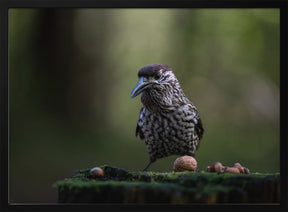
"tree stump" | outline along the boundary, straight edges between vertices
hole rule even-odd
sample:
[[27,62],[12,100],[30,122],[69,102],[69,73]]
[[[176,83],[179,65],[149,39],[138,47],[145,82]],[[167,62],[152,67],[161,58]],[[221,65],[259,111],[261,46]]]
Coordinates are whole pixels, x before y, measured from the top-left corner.
[[104,170],[104,176],[98,178],[90,174],[90,170],[82,170],[78,171],[72,176],[62,181],[58,181],[54,185],[58,190],[58,202],[61,203],[174,203],[184,204],[189,203],[280,203],[280,173],[270,174],[261,174],[257,173],[245,174],[234,174],[224,173],[222,174],[202,172],[167,172],[163,173],[155,172],[131,172],[121,169],[105,165],[100,167]]

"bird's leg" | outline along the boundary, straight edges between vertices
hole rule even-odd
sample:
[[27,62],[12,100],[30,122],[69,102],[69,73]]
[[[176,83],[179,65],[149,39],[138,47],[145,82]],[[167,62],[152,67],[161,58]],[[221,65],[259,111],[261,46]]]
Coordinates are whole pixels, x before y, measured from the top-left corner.
[[150,160],[149,164],[143,169],[143,172],[146,172],[147,170],[153,162],[153,161]]

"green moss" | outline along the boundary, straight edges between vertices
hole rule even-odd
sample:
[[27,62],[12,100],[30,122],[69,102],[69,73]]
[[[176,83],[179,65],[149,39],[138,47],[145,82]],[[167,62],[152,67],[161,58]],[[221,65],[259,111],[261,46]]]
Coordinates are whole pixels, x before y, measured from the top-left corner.
[[104,165],[99,167],[104,170],[105,174],[103,178],[95,178],[90,175],[90,169],[77,171],[69,178],[65,180],[57,182],[53,186],[59,190],[59,202],[73,202],[77,201],[98,202],[154,202],[154,201],[179,203],[190,202],[207,202],[211,203],[220,202],[246,202],[251,198],[255,202],[265,199],[262,194],[261,199],[253,199],[253,194],[257,194],[263,192],[269,192],[269,201],[278,201],[278,193],[280,189],[280,174],[276,173],[272,174],[268,173],[260,174],[261,173],[243,174],[222,174],[202,172],[132,172],[119,168]]

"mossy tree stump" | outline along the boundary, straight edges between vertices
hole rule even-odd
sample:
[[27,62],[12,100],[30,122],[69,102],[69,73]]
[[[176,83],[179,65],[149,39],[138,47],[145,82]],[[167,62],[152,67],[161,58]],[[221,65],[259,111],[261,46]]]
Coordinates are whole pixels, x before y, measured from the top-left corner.
[[261,174],[257,173],[247,174],[230,174],[226,173],[222,174],[202,172],[169,172],[165,173],[151,172],[130,172],[122,169],[104,165],[100,167],[105,171],[104,177],[100,178],[91,177],[89,170],[81,170],[76,172],[73,176],[62,181],[57,182],[53,185],[58,188],[58,202],[61,203],[280,203],[280,174]]

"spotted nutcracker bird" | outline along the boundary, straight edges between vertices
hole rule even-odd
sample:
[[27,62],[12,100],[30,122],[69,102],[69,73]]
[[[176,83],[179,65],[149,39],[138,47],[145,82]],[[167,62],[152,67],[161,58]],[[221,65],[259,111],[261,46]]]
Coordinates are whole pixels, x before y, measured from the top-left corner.
[[138,82],[131,92],[131,97],[133,98],[142,93],[141,100],[142,106],[136,129],[136,136],[145,141],[146,147],[150,157],[150,161],[143,171],[146,171],[150,165],[158,159],[172,155],[185,155],[194,156],[204,132],[201,121],[196,108],[185,95],[173,71],[169,66],[162,64],[150,64],[140,69],[138,73]]

